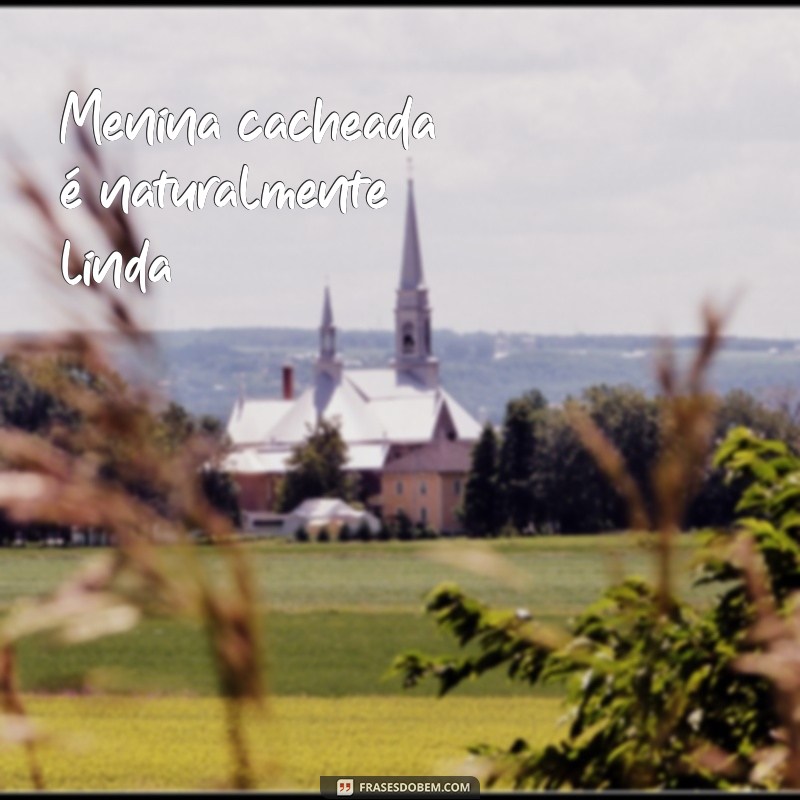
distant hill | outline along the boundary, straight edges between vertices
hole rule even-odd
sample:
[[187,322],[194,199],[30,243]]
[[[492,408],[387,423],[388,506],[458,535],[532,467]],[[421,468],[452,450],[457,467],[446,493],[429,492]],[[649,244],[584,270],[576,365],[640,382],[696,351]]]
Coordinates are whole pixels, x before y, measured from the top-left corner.
[[[459,333],[445,330],[434,333],[434,349],[440,360],[443,384],[465,407],[480,419],[501,420],[506,400],[531,388],[539,388],[551,402],[559,402],[591,385],[628,383],[649,392],[655,391],[653,364],[660,340],[652,336],[540,336],[519,334]],[[318,343],[316,330],[259,328],[158,332],[163,358],[163,390],[194,413],[210,413],[226,421],[243,383],[248,396],[279,396],[282,364],[289,361],[295,368],[295,384],[298,391],[309,383]],[[788,390],[800,394],[800,343],[794,341],[732,338],[727,340],[712,372],[713,389],[723,393],[733,388],[743,388],[765,398]],[[386,365],[394,349],[394,334],[389,331],[341,331],[338,348],[348,365],[370,367]],[[696,340],[684,336],[673,341],[679,358],[688,358]]]

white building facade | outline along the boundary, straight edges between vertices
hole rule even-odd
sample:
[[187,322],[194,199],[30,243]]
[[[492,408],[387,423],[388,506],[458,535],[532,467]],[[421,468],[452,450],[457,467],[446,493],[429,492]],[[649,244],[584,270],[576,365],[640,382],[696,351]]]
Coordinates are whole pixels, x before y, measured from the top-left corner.
[[[241,508],[250,522],[273,512],[279,481],[285,473],[291,450],[304,441],[320,419],[336,420],[348,449],[347,469],[361,474],[365,504],[381,515],[383,470],[393,461],[441,440],[472,445],[481,432],[478,423],[440,384],[438,359],[433,355],[431,313],[423,271],[412,180],[409,181],[402,263],[395,309],[395,353],[387,369],[346,369],[337,350],[336,330],[329,288],[325,288],[318,352],[312,384],[295,397],[291,368],[284,368],[284,397],[273,399],[248,399],[241,396],[232,410],[227,429],[233,447],[224,467],[239,485]],[[463,457],[459,459],[458,470],[463,471]]]

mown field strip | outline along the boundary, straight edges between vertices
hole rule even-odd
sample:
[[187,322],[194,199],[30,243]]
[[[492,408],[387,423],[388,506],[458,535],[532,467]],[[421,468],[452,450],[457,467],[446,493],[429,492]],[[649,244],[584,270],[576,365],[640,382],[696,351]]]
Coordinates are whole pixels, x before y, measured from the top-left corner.
[[[523,604],[539,615],[553,615],[554,609],[578,610],[594,600],[613,581],[625,574],[653,575],[654,555],[643,543],[651,540],[631,534],[586,536],[556,536],[484,542],[460,539],[413,543],[338,543],[301,545],[280,541],[245,544],[247,558],[255,574],[259,601],[263,608],[279,610],[387,608],[418,612],[427,593],[440,582],[451,581],[489,603],[515,606]],[[46,592],[76,569],[87,556],[100,556],[104,551],[29,549],[18,550],[4,549],[0,563],[0,609],[7,607],[17,598]],[[524,585],[515,589],[509,581],[463,568],[462,557],[466,551],[504,557],[517,573],[525,576]],[[687,536],[678,539],[679,578],[682,590],[687,591],[691,575],[690,565],[697,537]],[[223,566],[213,547],[201,548],[201,556],[212,573],[222,572]],[[164,551],[164,559],[175,559],[175,569],[182,569],[179,554]]]
[[[437,585],[450,580],[489,604],[514,608],[526,607],[539,619],[564,625],[586,605],[598,599],[609,583],[625,574],[648,575],[654,562],[640,536],[620,534],[597,536],[568,536],[476,542],[467,539],[435,542],[304,545],[275,541],[244,545],[256,579],[263,614],[261,623],[265,672],[272,691],[277,694],[340,697],[352,694],[403,694],[399,679],[384,678],[394,657],[403,651],[419,650],[433,654],[458,651],[452,640],[444,636],[423,613],[424,595]],[[216,686],[205,637],[198,624],[167,619],[148,619],[125,635],[111,636],[81,646],[57,647],[44,636],[20,643],[20,682],[25,690],[38,692],[93,691],[138,694],[215,694]],[[0,607],[50,590],[88,558],[104,557],[108,551],[28,549],[5,549],[0,560]],[[527,580],[520,589],[499,578],[464,569],[455,557],[466,552],[505,556]],[[502,675],[492,674],[459,690],[468,695],[528,695],[527,687],[509,684]],[[687,592],[696,537],[680,537],[677,555],[682,588]],[[212,574],[218,570],[218,550],[207,546],[199,551]],[[179,554],[165,549],[162,556],[180,565]],[[434,694],[435,685],[415,689],[414,695]]]
[[[345,613],[337,612],[276,612],[262,619],[263,668],[269,689],[275,694],[338,697],[354,694],[385,695],[434,695],[436,684],[424,684],[411,692],[403,689],[399,678],[386,675],[395,656],[404,651],[419,650],[435,655],[458,651],[453,642],[438,631],[432,621],[418,614],[378,613]],[[21,684],[25,691],[58,693],[68,691],[156,695],[214,695],[217,690],[206,638],[199,625],[169,620],[146,620],[125,635],[109,636],[82,645],[60,646],[43,636],[22,641],[18,647]],[[469,695],[529,695],[530,689],[497,673],[467,684],[459,692]]]

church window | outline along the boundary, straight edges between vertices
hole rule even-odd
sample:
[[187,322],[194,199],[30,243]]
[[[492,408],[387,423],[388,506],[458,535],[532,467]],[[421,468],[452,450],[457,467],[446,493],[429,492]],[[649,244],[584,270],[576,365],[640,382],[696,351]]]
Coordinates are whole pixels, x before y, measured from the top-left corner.
[[396,484],[396,493],[400,496],[403,492],[403,485],[402,481],[398,481]]
[[461,492],[461,481],[457,478],[454,482],[454,492],[456,496],[460,496]]
[[427,485],[425,481],[420,482],[420,491],[422,495],[426,495],[427,493]]
[[413,354],[415,348],[414,335],[414,327],[412,322],[405,322],[402,328],[402,349],[404,354]]
[[421,523],[426,524],[428,520],[427,514],[427,510],[424,506],[421,509]]

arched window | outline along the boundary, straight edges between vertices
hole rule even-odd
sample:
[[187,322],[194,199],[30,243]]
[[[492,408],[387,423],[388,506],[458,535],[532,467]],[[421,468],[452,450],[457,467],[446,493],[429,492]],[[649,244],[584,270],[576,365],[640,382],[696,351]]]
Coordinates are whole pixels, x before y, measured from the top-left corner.
[[407,322],[402,325],[402,348],[403,354],[413,354],[415,349],[414,330],[413,323]]

